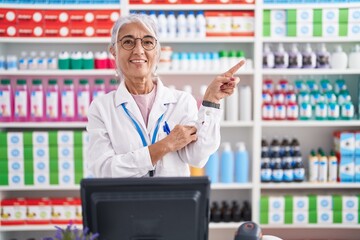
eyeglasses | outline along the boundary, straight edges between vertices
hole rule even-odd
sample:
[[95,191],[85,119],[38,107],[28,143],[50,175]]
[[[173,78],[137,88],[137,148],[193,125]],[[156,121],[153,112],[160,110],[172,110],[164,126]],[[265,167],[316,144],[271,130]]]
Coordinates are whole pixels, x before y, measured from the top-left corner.
[[126,36],[117,41],[121,43],[121,45],[123,49],[127,50],[131,50],[135,48],[136,44],[136,40],[140,39],[141,40],[141,44],[144,49],[148,51],[153,50],[156,46],[157,42],[156,38],[155,38],[151,36],[146,36],[142,38],[136,38],[128,36]]

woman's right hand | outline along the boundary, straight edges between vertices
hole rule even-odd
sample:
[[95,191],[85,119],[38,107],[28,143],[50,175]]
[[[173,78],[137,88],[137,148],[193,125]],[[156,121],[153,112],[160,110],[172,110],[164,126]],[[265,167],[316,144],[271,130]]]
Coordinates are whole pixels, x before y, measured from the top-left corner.
[[196,135],[197,130],[195,126],[183,125],[176,125],[171,131],[168,136],[163,140],[167,142],[170,151],[172,152],[177,151],[183,148],[189,144],[190,143],[197,140],[197,133]]

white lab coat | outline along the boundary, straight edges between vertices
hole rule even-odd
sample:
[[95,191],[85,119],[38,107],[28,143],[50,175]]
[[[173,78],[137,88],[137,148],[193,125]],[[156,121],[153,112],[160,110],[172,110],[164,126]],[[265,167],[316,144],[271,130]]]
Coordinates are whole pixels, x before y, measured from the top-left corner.
[[[148,119],[148,126],[146,127],[140,111],[135,101],[125,86],[124,81],[119,85],[118,89],[96,99],[89,106],[87,130],[89,134],[88,159],[87,166],[95,177],[143,177],[151,170],[155,170],[154,176],[190,176],[189,165],[197,167],[203,167],[211,154],[217,150],[220,144],[220,129],[221,109],[201,106],[198,112],[196,101],[191,94],[165,87],[160,80],[156,80],[157,88],[156,97]],[[160,123],[158,133],[156,137],[157,141],[164,138],[166,134],[162,128],[166,120],[171,130],[176,124],[187,125],[196,125],[198,140],[177,151],[166,154],[154,167],[152,164],[148,147],[144,147],[140,137],[133,123],[122,107],[123,102],[130,114],[138,122],[149,146],[159,118],[164,112],[164,117]]]

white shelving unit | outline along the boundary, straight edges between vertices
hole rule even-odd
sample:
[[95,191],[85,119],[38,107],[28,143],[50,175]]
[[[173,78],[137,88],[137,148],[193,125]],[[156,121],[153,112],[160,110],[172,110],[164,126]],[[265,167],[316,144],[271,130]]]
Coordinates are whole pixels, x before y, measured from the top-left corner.
[[[317,77],[345,75],[353,80],[359,81],[360,70],[310,69],[262,69],[262,48],[264,43],[310,43],[315,44],[322,43],[351,45],[359,43],[359,39],[346,37],[338,38],[324,37],[300,38],[275,38],[262,36],[263,10],[270,9],[325,8],[337,7],[344,8],[355,7],[360,8],[360,3],[324,4],[279,4],[265,5],[260,0],[254,5],[237,5],[233,4],[213,5],[171,5],[171,10],[251,10],[255,12],[255,37],[214,37],[202,39],[166,39],[160,40],[162,46],[169,45],[175,49],[181,47],[190,51],[229,49],[233,48],[246,50],[247,56],[253,59],[254,66],[253,70],[239,71],[242,84],[250,85],[252,89],[253,103],[252,121],[246,122],[225,122],[221,124],[223,141],[244,141],[249,152],[251,162],[250,177],[250,184],[213,184],[211,188],[212,200],[249,200],[252,204],[252,220],[259,223],[260,215],[259,203],[261,194],[266,193],[292,194],[314,192],[327,193],[340,192],[359,193],[360,184],[318,184],[302,183],[280,184],[260,184],[260,150],[262,137],[283,136],[298,137],[303,151],[304,157],[312,147],[321,147],[326,150],[332,148],[331,134],[335,129],[352,130],[360,130],[360,120],[344,121],[261,121],[261,100],[262,78],[267,77],[276,79],[280,77],[313,76]],[[19,56],[21,51],[28,49],[38,50],[43,49],[47,51],[66,49],[70,51],[77,50],[81,51],[90,50],[94,51],[106,49],[111,38],[0,38],[0,54],[15,53]],[[309,225],[304,226],[288,225],[265,225],[261,226],[266,234],[272,234],[280,236],[286,239],[299,239],[300,230],[304,239],[357,239],[360,234],[360,225]],[[15,8],[22,9],[27,8],[50,9],[119,9],[122,16],[133,10],[170,10],[169,5],[129,5],[126,0],[117,5],[38,5],[0,4],[0,8]],[[68,194],[73,196],[78,194],[79,186],[57,187],[26,187],[22,188],[0,187],[0,198],[10,196],[40,196]],[[166,84],[172,84],[179,88],[186,84],[190,84],[197,87],[201,84],[209,83],[218,72],[182,72],[160,71],[158,73]],[[30,71],[0,71],[0,78],[8,77],[55,76],[114,76],[115,70]],[[26,129],[85,129],[86,123],[82,122],[72,122],[54,123],[50,122],[36,123],[0,123],[0,129],[13,129],[17,130]],[[53,225],[42,225],[40,226],[0,226],[0,239],[6,240],[17,234],[24,238],[33,233],[54,232]],[[240,223],[210,223],[210,240],[224,239],[233,239],[234,234]]]

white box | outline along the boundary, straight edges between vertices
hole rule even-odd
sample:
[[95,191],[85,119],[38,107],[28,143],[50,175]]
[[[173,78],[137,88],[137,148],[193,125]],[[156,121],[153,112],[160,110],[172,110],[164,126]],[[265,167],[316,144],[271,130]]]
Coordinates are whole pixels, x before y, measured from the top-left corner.
[[318,195],[317,198],[317,211],[327,210],[331,210],[333,209],[332,207],[333,203],[332,200],[332,196],[320,195]]
[[49,186],[50,184],[49,173],[43,172],[35,172],[34,175],[34,186]]
[[74,177],[74,172],[66,171],[68,172],[59,172],[59,184],[60,186],[69,185],[73,185],[75,184]]
[[64,172],[68,171],[73,172],[74,172],[74,160],[70,159],[59,159],[58,164],[58,166],[59,172],[65,171]]
[[309,201],[307,196],[294,196],[293,199],[293,211],[307,211],[309,208]]
[[24,160],[20,159],[12,159],[8,161],[8,171],[14,173],[18,173],[19,175],[19,173],[23,174],[24,170]]
[[74,147],[72,146],[59,146],[58,149],[58,155],[59,159],[74,159]]
[[321,210],[319,211],[318,209],[317,214],[317,223],[320,224],[332,224],[333,222],[333,214],[332,210]]
[[271,24],[270,27],[270,36],[273,37],[282,37],[286,36],[287,32],[286,28],[286,24],[284,23],[277,23],[275,24]]
[[22,173],[15,173],[9,172],[9,186],[16,187],[23,187],[25,185],[24,182],[24,174]]
[[360,23],[360,8],[348,8],[348,22],[351,23]]
[[[51,219],[51,206],[49,205],[28,205],[27,208],[27,220],[34,221],[50,221]],[[30,219],[29,216],[32,216]]]
[[309,220],[309,215],[308,211],[294,211],[293,214],[293,224],[308,224]]
[[82,145],[83,147],[88,145],[89,143],[89,135],[87,131],[83,131],[82,134]]
[[356,211],[356,213],[359,209],[358,202],[359,201],[357,196],[342,196],[342,211]]
[[285,198],[280,196],[270,196],[269,199],[269,212],[273,211],[276,212],[281,211],[283,212],[285,208]]
[[72,131],[58,131],[58,136],[57,134],[58,140],[58,146],[74,146],[74,132]]
[[311,26],[313,22],[313,9],[297,9],[296,12],[297,12],[296,17],[297,24],[302,23],[309,23]]
[[324,8],[322,11],[322,22],[323,24],[328,23],[334,23],[338,24],[339,22],[339,8]]
[[47,146],[34,146],[33,149],[33,154],[34,160],[37,159],[41,160],[45,160],[49,161],[49,147]]
[[19,146],[23,147],[24,144],[23,139],[23,133],[21,132],[7,132],[7,142],[8,146]]
[[24,151],[23,146],[19,146],[13,145],[12,146],[8,146],[8,158],[9,160],[14,159],[24,159]]
[[342,224],[358,224],[358,211],[343,211],[342,214]]
[[282,211],[278,211],[274,212],[270,211],[269,214],[269,224],[284,224],[284,212]]
[[1,214],[5,216],[7,216],[6,221],[15,221],[26,220],[26,213],[27,207],[24,205],[15,205],[11,206],[2,206],[2,210]]
[[270,15],[270,21],[271,25],[278,23],[284,23],[285,25],[286,21],[286,10],[271,10]]
[[348,23],[348,37],[360,37],[360,23]]
[[47,160],[36,159],[33,163],[34,163],[34,173],[40,172],[41,173],[49,173],[49,161]]
[[32,135],[33,139],[32,138],[33,144],[33,146],[47,146],[49,145],[49,141],[48,132],[38,131],[34,131]]
[[313,24],[311,23],[298,23],[297,26],[297,36],[300,37],[313,37]]
[[339,35],[339,25],[336,23],[330,23],[326,22],[325,24],[323,21],[322,29],[322,33],[323,37],[338,37]]

